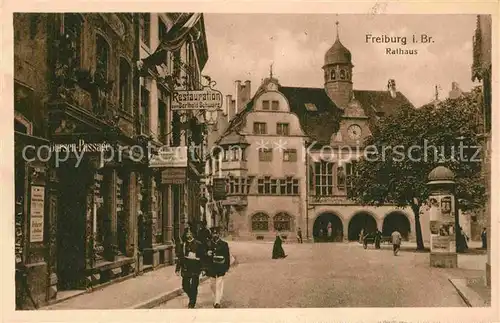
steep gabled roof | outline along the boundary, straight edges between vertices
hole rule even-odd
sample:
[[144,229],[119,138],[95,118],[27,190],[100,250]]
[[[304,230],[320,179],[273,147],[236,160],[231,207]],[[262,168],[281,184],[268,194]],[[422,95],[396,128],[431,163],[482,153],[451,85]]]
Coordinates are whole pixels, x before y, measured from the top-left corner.
[[368,110],[374,111],[380,116],[393,114],[400,106],[407,105],[413,106],[409,100],[400,92],[396,92],[396,97],[393,99],[389,91],[356,90],[353,90],[355,98],[359,101],[365,110],[365,112],[369,117],[372,113]]
[[[337,132],[339,127],[342,112],[328,96],[323,88],[280,87],[279,91],[284,94],[289,103],[291,112],[295,113],[298,117],[302,128],[311,139],[323,143],[329,143],[332,134]],[[309,108],[307,106],[316,108]]]
[[[287,99],[292,113],[296,114],[303,130],[312,140],[322,144],[329,143],[332,135],[338,131],[343,112],[329,97],[323,88],[284,87],[280,85],[279,90]],[[364,110],[366,115],[370,118],[370,124],[376,123],[377,118],[393,114],[398,109],[404,105],[408,105],[413,106],[407,98],[400,92],[396,92],[394,99],[388,91],[354,90],[354,98],[360,103]],[[247,114],[252,111],[255,97],[246,104],[245,108],[241,111],[231,120],[229,125],[222,135],[215,143],[219,144],[223,138],[233,133],[237,134],[244,124]]]

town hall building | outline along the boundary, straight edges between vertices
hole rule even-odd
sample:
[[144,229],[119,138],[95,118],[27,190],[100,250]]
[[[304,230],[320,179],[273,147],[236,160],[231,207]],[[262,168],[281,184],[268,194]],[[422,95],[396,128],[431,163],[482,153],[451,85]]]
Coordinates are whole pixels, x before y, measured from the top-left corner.
[[[364,139],[371,134],[370,127],[379,119],[392,113],[404,105],[411,105],[406,96],[397,90],[395,80],[389,79],[386,89],[378,91],[354,89],[353,76],[353,60],[350,52],[341,42],[337,33],[336,41],[324,56],[324,87],[306,88],[281,85],[272,73],[265,79],[252,97],[250,93],[250,82],[236,82],[236,98],[226,97],[226,109],[228,126],[215,143],[219,149],[209,168],[209,175],[213,177],[225,177],[227,185],[227,197],[219,203],[229,213],[227,226],[228,232],[234,239],[249,240],[271,240],[278,230],[290,240],[295,240],[299,227],[304,239],[319,241],[327,240],[337,242],[358,240],[361,229],[370,232],[378,228],[384,236],[391,234],[394,229],[398,229],[406,240],[415,240],[415,220],[411,210],[397,208],[394,204],[376,207],[362,206],[346,198],[350,186],[347,180],[362,152]],[[428,240],[429,233],[426,225],[422,225],[424,240]],[[423,224],[428,220],[424,213],[420,219]]]

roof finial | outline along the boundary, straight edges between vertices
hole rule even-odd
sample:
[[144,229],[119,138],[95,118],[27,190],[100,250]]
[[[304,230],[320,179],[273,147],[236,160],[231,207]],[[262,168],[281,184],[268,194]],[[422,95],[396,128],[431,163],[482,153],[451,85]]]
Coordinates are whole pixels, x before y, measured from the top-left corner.
[[273,71],[272,70],[274,62],[273,61],[270,65],[270,78],[273,78]]
[[339,39],[339,28],[338,13],[337,16],[336,14],[337,18],[335,25],[336,23],[336,38]]
[[439,100],[439,96],[438,85],[435,85],[435,100],[437,101]]

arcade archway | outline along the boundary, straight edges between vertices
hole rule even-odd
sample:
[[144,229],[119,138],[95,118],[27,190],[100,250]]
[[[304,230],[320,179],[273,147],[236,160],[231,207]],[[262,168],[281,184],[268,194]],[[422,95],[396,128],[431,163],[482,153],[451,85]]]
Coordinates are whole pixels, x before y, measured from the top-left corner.
[[364,230],[365,235],[367,233],[375,232],[377,228],[377,224],[375,219],[370,213],[366,212],[357,212],[351,219],[349,223],[348,230],[348,241],[355,241],[359,240],[360,231]]
[[[333,213],[327,212],[319,215],[316,219],[313,226],[313,237],[315,242],[343,242],[343,226],[342,221],[339,216]],[[328,233],[331,232],[331,234]]]
[[400,232],[404,240],[408,241],[411,229],[410,221],[404,213],[400,211],[394,211],[387,214],[384,219],[382,231],[382,236],[389,236],[396,230]]

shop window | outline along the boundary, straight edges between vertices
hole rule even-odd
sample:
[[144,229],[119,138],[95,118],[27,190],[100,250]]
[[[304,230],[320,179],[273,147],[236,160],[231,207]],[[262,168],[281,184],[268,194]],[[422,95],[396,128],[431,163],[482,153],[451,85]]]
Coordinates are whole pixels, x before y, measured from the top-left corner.
[[118,250],[121,254],[125,255],[127,250],[127,241],[128,223],[128,219],[126,207],[128,199],[128,183],[125,172],[118,172],[116,180],[116,201],[117,223],[117,230]]
[[277,214],[273,218],[274,230],[279,231],[291,231],[291,216],[286,213],[282,212]]
[[257,213],[252,216],[252,231],[269,231],[269,217],[267,214],[263,213]]

